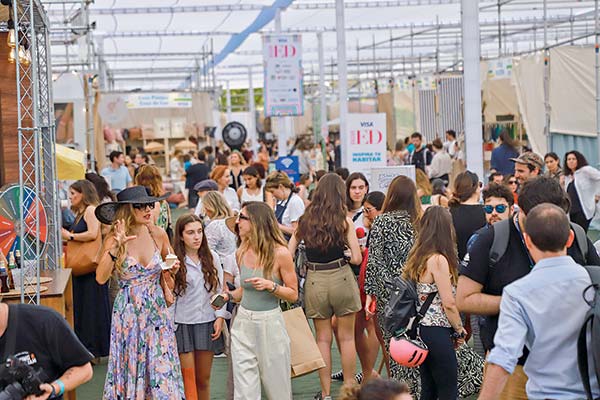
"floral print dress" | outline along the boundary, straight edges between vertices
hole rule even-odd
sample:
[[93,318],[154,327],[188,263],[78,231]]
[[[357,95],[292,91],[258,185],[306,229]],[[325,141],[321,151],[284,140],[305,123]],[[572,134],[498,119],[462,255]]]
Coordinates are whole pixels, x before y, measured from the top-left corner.
[[126,266],[119,279],[120,288],[114,303],[111,332],[110,351],[107,376],[105,382],[103,399],[116,400],[175,400],[185,398],[180,365],[176,346],[174,322],[168,311],[160,283],[161,269],[161,258],[157,249],[148,266],[143,266],[132,257],[128,257],[125,262]]

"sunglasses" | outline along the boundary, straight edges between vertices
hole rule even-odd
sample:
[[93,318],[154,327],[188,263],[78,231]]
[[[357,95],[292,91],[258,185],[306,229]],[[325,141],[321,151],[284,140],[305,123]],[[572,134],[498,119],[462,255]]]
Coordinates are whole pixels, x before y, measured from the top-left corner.
[[139,210],[144,210],[147,208],[154,209],[155,207],[155,203],[153,202],[151,203],[133,203],[132,206],[134,209]]
[[363,209],[365,213],[371,213],[371,212],[376,210],[376,208],[374,207],[368,208],[366,207]]
[[507,182],[510,184],[517,184],[517,181],[515,180],[511,180]]
[[249,217],[244,215],[240,213],[239,215],[238,213],[238,220],[243,220],[250,221],[250,218]]
[[508,206],[503,204],[498,204],[500,205],[496,205],[495,207],[491,205],[486,205],[483,207],[485,212],[488,214],[492,214],[492,213],[494,210],[495,209],[497,213],[501,214],[505,212],[507,210]]

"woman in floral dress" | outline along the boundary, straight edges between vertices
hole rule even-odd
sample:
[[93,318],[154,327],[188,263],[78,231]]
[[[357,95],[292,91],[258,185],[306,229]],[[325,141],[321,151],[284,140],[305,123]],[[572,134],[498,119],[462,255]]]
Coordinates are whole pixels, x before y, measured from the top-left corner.
[[113,226],[105,242],[103,254],[98,266],[96,278],[99,283],[107,282],[113,271],[117,274],[120,288],[114,303],[108,371],[105,383],[103,399],[114,400],[175,400],[184,398],[184,393],[180,365],[176,346],[174,323],[167,310],[165,293],[170,294],[174,284],[172,273],[178,268],[177,262],[172,270],[164,270],[163,257],[170,253],[170,246],[166,232],[154,224],[152,212],[159,198],[148,196],[144,187],[135,186],[118,193],[117,202],[106,203],[96,208],[95,215],[102,222]]

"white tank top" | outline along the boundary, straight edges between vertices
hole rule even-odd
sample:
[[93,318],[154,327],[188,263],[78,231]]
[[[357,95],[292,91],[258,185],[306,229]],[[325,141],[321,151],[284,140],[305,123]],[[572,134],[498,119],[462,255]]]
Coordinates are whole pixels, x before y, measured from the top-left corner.
[[252,195],[248,192],[246,187],[243,187],[242,190],[241,201],[242,203],[247,202],[253,201],[262,202],[264,198],[263,196],[264,187],[262,187],[258,194],[254,195]]

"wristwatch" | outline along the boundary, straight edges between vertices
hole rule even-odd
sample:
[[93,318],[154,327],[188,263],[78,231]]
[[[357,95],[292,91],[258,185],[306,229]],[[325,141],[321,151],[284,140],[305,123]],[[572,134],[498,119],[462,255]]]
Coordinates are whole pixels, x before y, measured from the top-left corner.
[[277,282],[273,282],[273,284],[274,284],[272,289],[268,291],[270,292],[268,293],[275,293],[277,289],[279,286]]
[[74,240],[74,237],[72,233],[69,237],[69,240],[72,241]]

